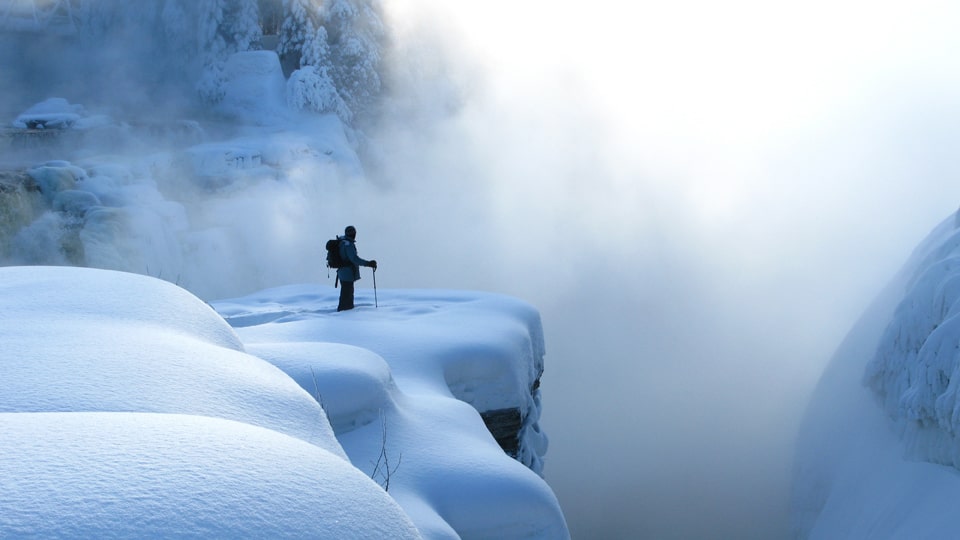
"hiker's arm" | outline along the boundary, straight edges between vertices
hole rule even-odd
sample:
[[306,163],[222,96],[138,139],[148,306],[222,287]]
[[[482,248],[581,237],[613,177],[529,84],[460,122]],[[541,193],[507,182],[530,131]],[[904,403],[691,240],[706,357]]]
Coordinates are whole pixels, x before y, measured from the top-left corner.
[[352,265],[357,266],[371,266],[371,261],[366,260],[359,257],[357,253],[356,246],[353,244],[348,244],[344,250],[346,257]]

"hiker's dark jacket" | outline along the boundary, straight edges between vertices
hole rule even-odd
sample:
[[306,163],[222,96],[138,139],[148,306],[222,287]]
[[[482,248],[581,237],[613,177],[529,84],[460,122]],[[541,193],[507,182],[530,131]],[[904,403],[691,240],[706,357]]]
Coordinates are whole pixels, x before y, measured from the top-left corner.
[[371,262],[361,258],[357,255],[357,251],[355,241],[343,236],[338,236],[340,254],[343,260],[349,263],[345,266],[337,269],[337,276],[341,282],[352,282],[360,279],[359,266],[369,266]]

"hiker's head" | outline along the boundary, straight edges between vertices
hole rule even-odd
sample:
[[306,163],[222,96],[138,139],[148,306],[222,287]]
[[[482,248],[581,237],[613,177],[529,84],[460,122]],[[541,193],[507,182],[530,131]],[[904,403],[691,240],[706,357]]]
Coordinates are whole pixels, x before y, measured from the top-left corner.
[[354,239],[356,238],[356,230],[354,226],[347,226],[345,229],[345,235],[347,238]]

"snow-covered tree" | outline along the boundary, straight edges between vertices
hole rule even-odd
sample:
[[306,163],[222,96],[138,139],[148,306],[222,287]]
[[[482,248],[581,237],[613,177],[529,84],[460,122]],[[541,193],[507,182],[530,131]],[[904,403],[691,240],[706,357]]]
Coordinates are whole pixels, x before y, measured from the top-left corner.
[[307,0],[283,0],[286,14],[281,30],[279,45],[281,60],[288,70],[292,70],[287,86],[287,98],[290,105],[300,109],[323,113],[334,113],[347,123],[351,121],[353,114],[340,95],[333,78],[330,48],[326,29],[322,26],[321,9],[318,3]]
[[321,26],[312,37],[304,42],[300,56],[301,67],[292,73],[287,84],[287,102],[298,109],[309,110],[322,113],[333,113],[348,123],[352,120],[353,114],[338,92],[331,73],[331,57],[325,28]]
[[233,0],[226,3],[223,8],[224,12],[223,21],[221,32],[228,48],[233,52],[255,49],[262,37],[262,30],[260,24],[259,6],[257,0]]
[[95,54],[103,55],[109,63],[123,64],[123,69],[114,70],[142,83],[151,91],[168,86],[195,87],[206,102],[216,102],[222,97],[223,67],[232,53],[258,48],[261,38],[257,0],[146,0],[135,2],[124,0],[83,1],[78,12],[80,32]]
[[197,35],[200,41],[198,55],[202,58],[203,66],[197,85],[197,90],[202,98],[209,103],[215,103],[221,100],[224,94],[222,87],[224,58],[226,54],[226,44],[222,37],[217,30],[222,24],[222,13],[218,0],[200,0],[194,7],[198,12],[197,20],[199,24]]
[[[319,8],[317,3],[311,0],[283,0],[284,19],[280,29],[278,52],[285,70],[289,73],[301,67],[303,50],[308,44],[318,38],[317,31],[321,26]],[[326,36],[322,35],[322,39],[326,40]]]
[[380,69],[383,48],[386,35],[381,15],[381,8],[378,0],[330,0],[325,6],[323,17],[324,26],[327,31],[332,63],[332,76],[342,98],[355,114],[368,114],[383,90]]
[[257,0],[201,0],[192,5],[196,11],[195,20],[199,21],[197,50],[204,66],[197,86],[199,93],[207,102],[216,103],[223,97],[223,72],[225,64],[230,55],[242,51],[250,50],[258,46],[262,36],[259,24],[258,5]]
[[279,52],[286,71],[290,74],[288,95],[291,105],[310,110],[336,113],[347,123],[370,112],[381,92],[382,86],[380,75],[381,51],[385,33],[377,0],[331,0],[321,3],[310,0],[284,0],[285,16],[280,35]]
[[[159,94],[165,86],[192,85],[206,104],[217,103],[224,97],[224,69],[227,60],[233,53],[259,48],[262,35],[260,7],[266,0],[145,0],[141,2],[122,0],[100,0],[86,3],[81,17],[93,40],[102,39],[111,47],[117,47],[129,54],[119,60],[127,65],[120,72],[145,83],[151,92]],[[279,30],[278,51],[288,82],[288,100],[291,105],[310,111],[337,114],[345,123],[356,124],[374,112],[382,91],[381,66],[385,35],[379,0],[273,0],[274,14],[277,5],[283,6],[283,20]]]

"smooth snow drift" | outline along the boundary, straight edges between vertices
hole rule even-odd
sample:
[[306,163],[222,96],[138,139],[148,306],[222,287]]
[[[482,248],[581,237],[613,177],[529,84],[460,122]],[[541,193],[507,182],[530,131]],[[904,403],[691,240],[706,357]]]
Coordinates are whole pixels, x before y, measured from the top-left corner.
[[[529,464],[539,471],[546,439],[538,430],[539,392],[530,388],[542,366],[542,340],[537,312],[520,301],[493,295],[439,291],[383,292],[381,310],[363,305],[352,313],[336,314],[334,289],[316,285],[291,286],[215,305],[239,328],[236,333],[215,310],[186,291],[159,279],[113,271],[63,267],[0,267],[0,431],[0,537],[109,537],[524,538],[568,538],[564,517],[552,492],[534,471],[503,453],[482,422],[475,404],[513,404],[526,412],[522,434]],[[452,388],[476,398],[474,406],[454,397]]]
[[[374,474],[382,447],[396,470],[389,476],[390,492],[427,536],[441,538],[565,538],[568,534],[558,502],[546,483],[533,472],[542,472],[547,440],[539,428],[540,403],[536,385],[543,368],[543,340],[539,315],[530,305],[506,296],[476,292],[429,290],[380,290],[377,304],[370,289],[357,290],[357,309],[337,314],[337,291],[326,285],[295,285],[266,290],[243,298],[212,303],[235,328],[249,351],[276,364],[322,401],[338,438],[355,466],[386,483],[384,473]],[[504,454],[485,427],[477,411],[518,407],[525,420],[520,432],[520,463]]]

